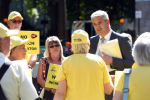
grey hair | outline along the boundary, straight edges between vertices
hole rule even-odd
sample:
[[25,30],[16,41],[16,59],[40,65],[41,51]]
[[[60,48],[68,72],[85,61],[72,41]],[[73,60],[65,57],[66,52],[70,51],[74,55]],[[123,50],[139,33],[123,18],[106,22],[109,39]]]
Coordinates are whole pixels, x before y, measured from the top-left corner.
[[109,18],[108,14],[104,11],[100,10],[97,10],[99,11],[94,11],[96,12],[92,13],[91,18],[91,20],[94,18],[99,16],[103,16],[104,20],[108,20]]
[[146,32],[142,34],[141,34],[135,42],[133,48],[132,55],[135,61],[141,66],[150,65],[150,32]]
[[130,34],[126,33],[122,33],[123,36],[127,36],[130,40],[130,41],[132,45],[132,36]]
[[86,43],[82,44],[72,44],[72,48],[70,49],[74,52],[72,53],[82,53],[80,52],[85,53],[89,51],[89,45],[88,44],[90,43]]
[[60,40],[59,41],[58,37],[54,36],[51,36],[47,38],[45,42],[45,48],[44,57],[47,57],[51,59],[49,60],[52,60],[49,52],[49,43],[58,43],[60,45],[61,51],[60,49],[60,54],[59,61],[60,61],[64,60],[63,51],[63,50]]

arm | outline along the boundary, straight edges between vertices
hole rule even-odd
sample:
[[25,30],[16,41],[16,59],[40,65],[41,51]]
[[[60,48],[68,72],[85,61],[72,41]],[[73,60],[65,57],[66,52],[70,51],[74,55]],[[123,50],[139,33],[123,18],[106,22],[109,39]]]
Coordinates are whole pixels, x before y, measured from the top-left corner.
[[57,90],[53,100],[64,100],[66,95],[67,83],[66,79],[64,80],[63,80],[59,82]]
[[113,100],[122,100],[123,98],[123,93],[118,91],[115,91],[115,93],[113,97]]
[[37,55],[36,54],[32,54],[29,60],[28,65],[29,67],[33,68],[37,60]]
[[45,85],[46,82],[43,78],[43,66],[42,65],[43,61],[42,58],[39,62],[38,70],[37,77],[37,81],[40,85],[41,86],[48,91],[50,91],[50,88],[46,88]]
[[124,70],[124,68],[131,68],[133,64],[134,63],[133,58],[131,54],[132,50],[130,49],[132,49],[130,41],[128,37],[124,37],[124,38],[120,40],[122,44],[120,44],[120,48],[122,55],[122,59],[120,58],[112,57],[108,55],[103,52],[102,53],[103,57],[101,58],[105,61],[106,65],[111,65],[111,68],[119,70]]
[[111,81],[109,82],[104,84],[104,92],[109,95],[111,94],[114,87],[113,86],[112,82]]
[[133,58],[131,54],[132,50],[131,42],[129,38],[127,37],[122,37],[124,38],[120,39],[119,43],[120,42],[119,44],[122,55],[122,59],[114,57],[111,58],[113,58],[113,62],[111,66],[111,68],[119,70],[124,70],[124,68],[131,68],[134,62]]

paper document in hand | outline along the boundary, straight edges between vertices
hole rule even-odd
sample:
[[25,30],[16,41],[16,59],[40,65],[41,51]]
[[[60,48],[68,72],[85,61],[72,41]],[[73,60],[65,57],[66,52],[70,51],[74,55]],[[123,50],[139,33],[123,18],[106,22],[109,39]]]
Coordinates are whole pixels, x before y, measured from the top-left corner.
[[46,82],[45,88],[46,87],[56,89],[57,89],[58,85],[58,81],[55,80],[56,77],[60,67],[60,65],[50,63],[50,64],[47,77]]
[[[111,40],[103,44],[99,44],[98,46],[101,52],[103,52],[108,55],[112,57],[121,58],[122,58],[122,56],[118,42],[118,39],[113,39],[115,40]],[[109,72],[114,70],[116,69],[112,69],[111,70],[110,65],[107,65],[108,70]]]

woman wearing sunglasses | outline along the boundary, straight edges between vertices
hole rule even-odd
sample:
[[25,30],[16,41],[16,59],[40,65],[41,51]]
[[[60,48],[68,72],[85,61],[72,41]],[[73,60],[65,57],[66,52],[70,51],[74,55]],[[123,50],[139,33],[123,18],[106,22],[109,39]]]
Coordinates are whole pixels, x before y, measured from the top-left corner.
[[[43,57],[40,59],[38,68],[37,81],[40,85],[40,86],[44,88],[45,90],[43,98],[45,100],[53,100],[54,94],[56,90],[55,89],[47,88],[45,86],[47,76],[50,63],[61,65],[61,64],[64,59],[63,53],[63,49],[59,39],[57,39],[59,38],[55,36],[52,36],[48,37],[45,43],[45,48],[44,57]],[[43,67],[44,68],[45,65],[46,67],[45,73],[42,71],[44,71]]]

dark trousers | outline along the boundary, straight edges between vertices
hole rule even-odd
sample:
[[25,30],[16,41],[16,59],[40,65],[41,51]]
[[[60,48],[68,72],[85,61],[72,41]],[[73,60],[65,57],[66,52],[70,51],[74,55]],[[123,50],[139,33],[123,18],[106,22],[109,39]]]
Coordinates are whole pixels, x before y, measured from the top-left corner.
[[105,94],[105,100],[112,100],[113,96],[113,90],[112,93],[109,95]]

